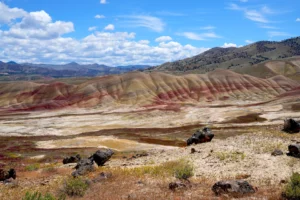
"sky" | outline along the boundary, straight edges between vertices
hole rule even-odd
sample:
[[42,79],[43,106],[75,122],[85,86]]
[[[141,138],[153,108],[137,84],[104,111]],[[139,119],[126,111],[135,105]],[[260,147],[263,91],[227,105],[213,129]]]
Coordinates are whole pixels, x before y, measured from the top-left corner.
[[37,63],[58,64],[73,62],[84,64],[91,63],[105,64],[110,66],[143,64],[150,65],[156,65],[190,57],[201,53],[214,47],[241,47],[257,41],[265,40],[278,41],[300,35],[300,0],[213,0],[208,1],[192,0],[109,0],[4,0],[0,1],[0,60],[5,62],[9,61]]

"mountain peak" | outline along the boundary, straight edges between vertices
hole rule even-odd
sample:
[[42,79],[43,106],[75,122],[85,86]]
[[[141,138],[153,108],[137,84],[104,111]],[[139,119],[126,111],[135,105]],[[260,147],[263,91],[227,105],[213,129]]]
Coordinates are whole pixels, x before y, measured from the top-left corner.
[[10,61],[6,63],[9,64],[16,65],[17,63],[13,61]]
[[79,64],[75,62],[71,62],[67,64],[65,65],[79,65]]

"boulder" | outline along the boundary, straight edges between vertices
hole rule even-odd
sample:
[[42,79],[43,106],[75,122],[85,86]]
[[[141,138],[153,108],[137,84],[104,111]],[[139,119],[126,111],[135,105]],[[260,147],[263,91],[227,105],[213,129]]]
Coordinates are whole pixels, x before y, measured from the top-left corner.
[[114,153],[111,149],[107,149],[103,150],[99,150],[87,159],[83,159],[79,160],[79,161],[75,167],[76,171],[75,171],[71,174],[75,177],[87,174],[87,173],[95,170],[94,162],[99,166],[103,166],[105,162],[107,162],[111,157]]
[[72,176],[75,177],[81,176],[87,174],[89,172],[91,172],[95,170],[94,165],[94,161],[91,159],[83,159],[79,161],[75,167],[76,170],[72,173]]
[[212,188],[212,190],[217,196],[223,194],[228,194],[241,195],[255,193],[256,191],[253,186],[248,183],[247,181],[241,180],[231,180],[229,181],[220,181],[214,184]]
[[300,123],[296,121],[293,119],[287,119],[285,120],[284,121],[284,126],[282,130],[283,131],[289,133],[299,133],[300,131]]
[[300,158],[300,144],[292,144],[288,146],[289,153],[288,151],[287,155],[290,156],[291,156],[295,157]]
[[8,171],[1,169],[0,170],[0,181],[4,181],[11,178],[16,179],[16,171],[13,169],[8,170]]
[[107,162],[111,157],[114,153],[111,149],[105,149],[103,150],[99,150],[92,155],[89,159],[90,159],[96,162],[98,166],[103,166],[105,162]]
[[209,128],[205,128],[201,131],[202,130],[198,130],[193,134],[194,135],[187,140],[187,144],[188,146],[194,144],[209,142],[213,139],[214,135],[210,129]]
[[276,149],[270,154],[273,156],[278,156],[283,155],[283,152],[281,150],[277,149]]
[[76,163],[80,161],[81,159],[81,157],[78,153],[76,156],[72,156],[64,158],[63,160],[63,164]]

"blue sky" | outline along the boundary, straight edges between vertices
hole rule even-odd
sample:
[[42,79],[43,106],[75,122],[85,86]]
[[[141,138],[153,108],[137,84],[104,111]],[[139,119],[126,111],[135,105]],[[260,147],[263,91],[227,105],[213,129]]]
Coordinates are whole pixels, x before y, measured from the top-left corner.
[[74,61],[81,63],[95,63],[111,65],[144,64],[155,65],[196,55],[213,47],[240,47],[256,41],[265,40],[279,41],[287,38],[299,36],[300,24],[300,0],[285,1],[281,0],[213,0],[209,1],[191,0],[180,1],[168,0],[88,0],[84,1],[58,0],[6,0],[0,2],[0,60],[5,61],[13,60],[19,62],[48,63],[65,63]]

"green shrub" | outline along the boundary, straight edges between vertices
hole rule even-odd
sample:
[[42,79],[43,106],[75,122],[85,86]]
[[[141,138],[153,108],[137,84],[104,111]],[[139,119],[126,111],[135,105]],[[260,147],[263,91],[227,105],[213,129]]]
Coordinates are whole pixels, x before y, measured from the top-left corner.
[[86,181],[81,178],[74,178],[72,177],[67,180],[66,181],[64,187],[63,192],[69,196],[84,196],[85,193],[88,188],[88,185]]
[[194,172],[194,168],[193,166],[190,162],[183,159],[179,161],[177,166],[175,166],[174,171],[174,176],[179,179],[187,179],[193,176],[194,175],[193,170]]
[[24,198],[21,199],[24,200],[56,200],[56,198],[51,195],[52,194],[47,193],[43,196],[41,193],[37,192],[31,193],[32,192],[27,192]]
[[39,169],[40,167],[41,166],[37,163],[36,163],[29,165],[25,167],[25,170],[28,171],[35,171]]
[[284,190],[283,195],[285,197],[288,199],[300,199],[300,174],[298,173],[293,173],[289,181]]

